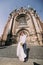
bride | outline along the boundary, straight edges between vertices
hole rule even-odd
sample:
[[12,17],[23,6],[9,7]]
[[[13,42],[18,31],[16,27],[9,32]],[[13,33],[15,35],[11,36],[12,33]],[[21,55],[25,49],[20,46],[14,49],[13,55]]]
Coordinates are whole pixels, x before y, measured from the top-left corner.
[[23,30],[20,34],[19,43],[18,41],[17,50],[17,57],[18,57],[20,61],[25,61],[26,55],[24,52],[23,46],[22,46],[26,41],[26,35],[24,35]]

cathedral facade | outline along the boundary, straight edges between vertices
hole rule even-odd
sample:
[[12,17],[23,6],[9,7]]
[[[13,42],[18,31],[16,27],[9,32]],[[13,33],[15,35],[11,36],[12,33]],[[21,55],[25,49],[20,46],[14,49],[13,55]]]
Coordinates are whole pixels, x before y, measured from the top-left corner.
[[[3,31],[2,40],[6,42],[7,41],[11,40],[14,41],[14,42],[11,42],[14,43],[14,44],[18,42],[18,39],[19,39],[19,35],[21,31],[24,31],[26,35],[27,34],[28,35],[27,40],[26,40],[27,44],[30,44],[30,45],[43,45],[43,36],[42,35],[43,34],[43,30],[40,23],[41,23],[41,21],[38,14],[37,14],[36,10],[33,9],[33,8],[28,8],[28,9],[22,7],[19,10],[16,10],[16,9],[10,13],[9,17],[8,18],[7,24],[5,25],[4,32]],[[5,45],[6,43],[2,43],[2,45]],[[16,42],[15,42],[16,41]]]

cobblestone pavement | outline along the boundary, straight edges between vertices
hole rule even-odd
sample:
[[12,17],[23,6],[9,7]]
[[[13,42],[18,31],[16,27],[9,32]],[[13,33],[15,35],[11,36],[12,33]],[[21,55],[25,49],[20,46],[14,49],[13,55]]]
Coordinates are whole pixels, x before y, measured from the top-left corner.
[[29,52],[28,57],[29,55],[28,60],[27,62],[23,62],[19,61],[19,60],[16,55],[16,51],[17,45],[12,45],[8,46],[0,47],[0,65],[43,65],[43,47],[39,46],[29,46],[28,49],[29,47]]
[[26,62],[19,61],[18,58],[8,58],[0,57],[0,65],[43,65],[43,60],[39,59],[28,59],[28,61]]
[[[8,46],[0,47],[0,57],[4,57],[11,58],[17,58],[16,53],[17,45],[12,45]],[[43,59],[43,47],[39,46],[29,46],[28,49],[29,47],[28,51],[28,55],[29,59]]]

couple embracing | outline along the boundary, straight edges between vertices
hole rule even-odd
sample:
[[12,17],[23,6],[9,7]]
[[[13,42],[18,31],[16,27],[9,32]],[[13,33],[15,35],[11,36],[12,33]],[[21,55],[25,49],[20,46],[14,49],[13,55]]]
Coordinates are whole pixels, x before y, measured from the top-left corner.
[[19,43],[18,41],[17,50],[17,57],[18,57],[20,61],[24,61],[25,63],[27,55],[26,50],[26,38],[27,36],[24,32],[23,30],[20,34]]

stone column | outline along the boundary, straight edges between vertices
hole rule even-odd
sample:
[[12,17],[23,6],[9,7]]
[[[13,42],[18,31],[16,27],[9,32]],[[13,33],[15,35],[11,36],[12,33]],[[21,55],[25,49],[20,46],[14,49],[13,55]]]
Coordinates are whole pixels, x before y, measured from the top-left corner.
[[15,33],[15,28],[16,30],[15,24],[16,26],[15,22],[16,24],[15,16],[14,19],[12,30],[12,35],[16,34]]
[[13,20],[13,15],[10,21],[8,32],[12,29],[11,28]]
[[4,29],[3,35],[2,36],[2,40],[6,40],[6,35],[7,37],[6,33],[8,32],[8,28],[10,23],[10,19],[12,18],[9,17],[6,25]]
[[[4,29],[3,35],[2,36],[2,40],[5,41],[6,41],[8,33],[9,33],[11,28],[13,17],[14,16],[10,17],[9,17],[8,21]],[[2,45],[5,45],[5,43],[2,43]]]
[[[39,26],[40,23],[36,20],[35,16],[31,13],[31,17],[32,16],[35,27],[38,39],[40,45],[42,45],[42,40],[41,42],[42,37],[43,36],[39,34],[41,34],[41,26]],[[38,22],[38,23],[37,24],[37,22]]]

